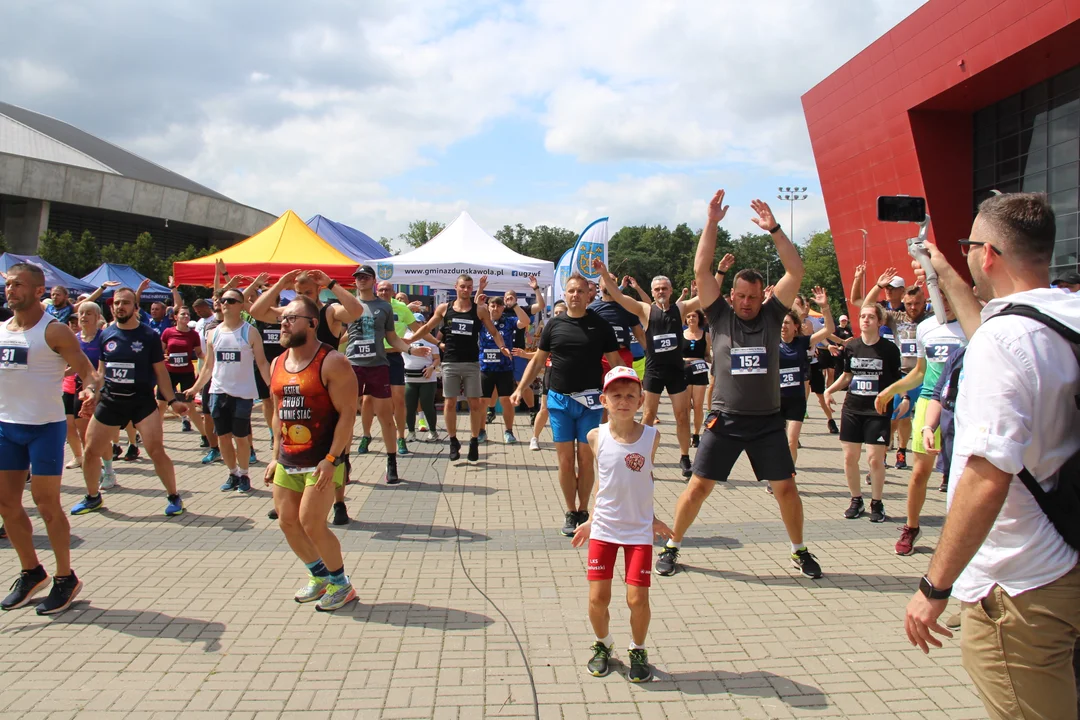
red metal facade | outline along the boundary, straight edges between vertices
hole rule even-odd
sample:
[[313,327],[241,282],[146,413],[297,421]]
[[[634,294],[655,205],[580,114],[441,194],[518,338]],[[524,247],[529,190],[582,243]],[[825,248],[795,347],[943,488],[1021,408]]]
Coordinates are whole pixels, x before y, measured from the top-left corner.
[[862,229],[869,230],[866,253],[871,279],[891,264],[910,282],[912,277],[904,240],[912,234],[914,226],[879,223],[876,219],[876,198],[880,195],[908,194],[926,196],[934,239],[957,265],[960,261],[956,240],[967,236],[972,220],[973,186],[973,113],[1080,63],[1080,0],[931,0],[803,96],[802,100],[841,271],[846,286],[863,255]]

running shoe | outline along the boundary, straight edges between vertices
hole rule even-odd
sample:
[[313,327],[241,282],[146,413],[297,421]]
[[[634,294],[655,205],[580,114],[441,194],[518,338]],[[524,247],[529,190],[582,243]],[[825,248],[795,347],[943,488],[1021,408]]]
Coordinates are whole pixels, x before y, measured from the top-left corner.
[[222,492],[229,492],[236,491],[239,485],[240,477],[230,472],[227,481],[219,487]]
[[76,457],[71,460],[64,465],[64,469],[73,469],[81,467],[82,463],[81,458]]
[[387,485],[391,485],[398,484],[400,481],[398,474],[396,462],[396,456],[388,454],[386,462],[386,472],[385,476]]
[[845,511],[843,516],[847,519],[857,519],[864,513],[864,501],[862,497],[852,497],[849,506]]
[[209,448],[209,441],[205,435],[200,435],[201,438],[199,446],[201,448]]
[[249,459],[249,465],[258,463],[256,452],[253,445],[250,450]]
[[73,570],[68,576],[54,577],[52,589],[44,601],[36,606],[36,614],[40,616],[59,614],[69,608],[83,586]]
[[417,430],[420,432],[427,432],[429,429],[425,420],[422,416],[417,421]]
[[821,578],[823,573],[815,557],[805,547],[791,555],[792,563],[793,567],[800,570],[803,576],[812,579],[816,579]]
[[680,466],[683,478],[688,479],[693,475],[690,459],[688,455],[683,455],[680,459]]
[[487,410],[486,418],[486,422],[490,424],[494,421],[496,414],[495,409],[492,407]]
[[537,451],[541,450],[540,445],[538,438],[534,437],[530,439],[529,447],[530,451]]
[[953,631],[961,630],[961,615],[958,613],[954,613],[947,618],[944,623],[947,628]]
[[128,462],[135,461],[140,457],[140,453],[139,449],[137,445],[129,444],[127,451],[123,459]]
[[103,469],[99,485],[99,490],[111,490],[118,487],[117,476],[114,470],[105,470]]
[[948,479],[944,477],[941,483],[938,488],[939,492],[948,492]]
[[103,502],[100,493],[95,497],[87,495],[71,509],[71,515],[80,515],[87,514],[94,511],[100,510],[103,506]]
[[835,420],[831,419],[827,421],[828,430],[830,434],[839,434],[839,430],[836,424]]
[[449,460],[456,461],[460,459],[460,441],[455,437],[450,437],[449,442],[450,451],[449,452]]
[[921,528],[912,528],[905,524],[901,530],[901,536],[894,547],[896,555],[909,556],[914,553],[915,541],[921,534]]
[[250,478],[247,474],[243,474],[238,478],[238,482],[236,490],[239,493],[246,494],[251,492],[251,485]]
[[114,443],[112,447],[113,453],[113,459],[114,461],[119,459],[123,453],[122,448],[120,444]]
[[219,448],[210,448],[206,455],[201,459],[201,464],[210,464],[217,461],[221,460],[221,456]]
[[295,602],[302,604],[318,600],[325,594],[329,583],[329,577],[323,577],[309,576],[309,581],[306,586],[297,591],[294,597]]
[[29,603],[33,596],[48,583],[49,576],[40,563],[36,568],[29,570],[23,570],[10,587],[11,591],[0,604],[0,609],[7,611],[19,608]]
[[700,443],[700,434],[692,434],[691,441],[691,446],[694,448],[698,448]]
[[665,545],[658,557],[655,566],[657,574],[664,576],[670,576],[675,574],[680,550],[678,548]]
[[279,520],[279,515],[275,508],[273,508],[267,512],[267,517],[272,520]]
[[181,432],[187,433],[192,431],[192,427],[191,423],[189,419],[185,417],[182,419],[181,428]]
[[479,460],[479,442],[482,441],[478,438],[472,438],[470,440],[467,458],[468,462],[475,462]]
[[902,449],[898,449],[896,452],[896,458],[894,468],[899,470],[903,470],[910,469],[906,462],[906,451]]
[[440,438],[436,430],[432,429],[427,431],[427,441],[433,443],[439,442]]
[[477,438],[478,442],[485,443],[487,442],[487,434],[486,429],[482,429],[479,434]]
[[560,531],[563,536],[570,537],[574,535],[577,525],[577,513],[574,511],[568,511],[565,515],[565,520],[564,525]]
[[333,506],[333,517],[332,524],[339,526],[349,525],[350,520],[347,512],[347,508],[345,502],[335,502]]
[[630,669],[628,675],[629,681],[633,683],[642,683],[651,680],[652,676],[652,669],[648,662],[647,651],[643,648],[637,649],[630,649],[628,653],[630,661]]
[[350,582],[346,581],[345,585],[336,585],[332,583],[327,584],[324,595],[320,598],[316,606],[316,611],[327,612],[337,610],[357,598],[355,590]]
[[142,445],[142,441],[141,434],[137,432],[136,433],[136,437],[135,441],[136,445]]
[[504,444],[516,444],[517,440],[512,431],[508,430],[504,432]]
[[403,456],[409,455],[410,453],[406,443],[406,439],[399,438],[397,441],[397,454]]
[[883,502],[879,500],[871,500],[871,505],[870,522],[875,523],[882,523],[886,521],[886,517]]
[[8,538],[6,529],[4,525],[0,523],[0,539],[4,539]]
[[369,451],[369,445],[372,438],[369,436],[361,436],[360,441],[359,439],[357,450],[357,454],[367,454]]
[[165,515],[171,517],[183,514],[184,508],[182,501],[179,495],[172,495],[167,497],[167,503],[165,511]]
[[576,521],[578,526],[579,526],[589,521],[589,511],[580,511],[576,513]]
[[603,642],[597,641],[592,646],[593,655],[587,664],[587,668],[590,674],[595,677],[606,677],[610,672],[610,659],[614,648],[606,646]]
[[413,443],[418,442],[418,438],[415,431],[409,431],[405,440],[406,443]]

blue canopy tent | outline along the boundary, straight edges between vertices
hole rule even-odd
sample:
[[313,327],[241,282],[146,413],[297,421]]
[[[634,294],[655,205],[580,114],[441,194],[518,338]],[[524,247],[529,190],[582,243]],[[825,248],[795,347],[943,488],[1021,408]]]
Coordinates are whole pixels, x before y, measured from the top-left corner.
[[[308,226],[327,242],[340,252],[360,264],[384,258],[390,257],[390,253],[380,244],[364,233],[347,225],[333,221],[321,215],[317,215],[306,221]],[[427,296],[432,294],[430,287],[423,285],[411,285],[395,284],[396,290],[412,295],[420,295]]]
[[[121,285],[137,290],[139,286],[146,278],[128,265],[108,263],[104,263],[84,277],[84,281],[96,287],[107,281],[119,281]],[[150,286],[142,293],[141,300],[145,302],[159,301],[169,304],[172,299],[172,291],[167,287],[151,280]],[[112,297],[114,288],[110,287],[105,290],[101,297],[108,299]]]
[[[5,253],[0,256],[0,272],[6,273],[13,264],[25,262],[39,266],[44,271],[46,293],[57,285],[66,287],[71,295],[77,295],[83,293],[92,293],[97,287],[68,274],[45,261],[40,256],[33,256],[17,255],[13,253]],[[4,275],[0,275],[0,294],[2,294],[6,280]]]

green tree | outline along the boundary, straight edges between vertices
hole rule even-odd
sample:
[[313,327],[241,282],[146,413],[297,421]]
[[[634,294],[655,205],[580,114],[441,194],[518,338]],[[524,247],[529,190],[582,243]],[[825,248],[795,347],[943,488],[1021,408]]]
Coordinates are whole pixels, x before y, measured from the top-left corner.
[[494,237],[519,254],[556,263],[565,252],[574,245],[579,234],[566,228],[539,225],[530,229],[519,223],[514,226],[506,225],[494,234]]
[[[165,262],[169,276],[173,273],[173,263],[192,260],[217,253],[218,249],[214,245],[207,248],[196,248],[193,244],[189,244],[184,250],[167,258]],[[190,304],[197,298],[210,298],[213,289],[199,286],[181,286],[180,291],[185,303]],[[160,282],[167,284],[164,280]]]
[[[663,275],[670,278],[677,298],[683,288],[689,288],[694,278],[694,262],[700,232],[696,232],[685,224],[680,224],[673,230],[663,226],[625,226],[612,236],[609,243],[610,269],[619,276],[630,275],[647,287],[654,276]],[[713,263],[714,267],[725,252],[733,252],[729,233],[721,227],[718,231],[717,248]]]
[[437,221],[427,220],[419,220],[410,222],[407,231],[399,235],[399,239],[403,240],[407,245],[413,248],[419,248],[444,229],[446,225]]
[[47,262],[76,277],[83,277],[101,264],[100,252],[95,238],[89,231],[85,231],[76,240],[68,230],[58,234],[48,229],[40,238],[38,251],[38,255]]
[[399,255],[401,251],[393,248],[391,239],[384,236],[379,238],[378,243],[388,252],[393,256]]
[[808,295],[814,286],[822,286],[828,294],[832,310],[835,318],[846,311],[845,291],[840,273],[831,231],[826,230],[812,235],[805,246],[801,248],[805,271],[802,287],[802,292]]

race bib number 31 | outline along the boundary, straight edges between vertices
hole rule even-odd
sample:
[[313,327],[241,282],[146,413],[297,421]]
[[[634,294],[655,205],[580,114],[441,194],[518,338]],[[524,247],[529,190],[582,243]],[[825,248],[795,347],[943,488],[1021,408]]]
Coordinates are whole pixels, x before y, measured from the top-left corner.
[[0,348],[0,368],[5,369],[13,369],[24,370],[28,368],[28,346],[22,345],[2,345]]
[[731,352],[731,375],[753,375],[766,374],[768,370],[767,351],[765,347],[746,347],[736,348],[732,347]]

